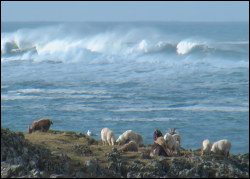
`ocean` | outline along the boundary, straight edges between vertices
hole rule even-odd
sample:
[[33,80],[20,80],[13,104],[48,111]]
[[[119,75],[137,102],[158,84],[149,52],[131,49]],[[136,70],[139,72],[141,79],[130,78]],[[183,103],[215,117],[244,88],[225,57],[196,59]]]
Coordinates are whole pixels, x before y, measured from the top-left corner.
[[186,149],[200,149],[203,140],[208,139],[212,142],[227,138],[232,144],[231,153],[244,153],[249,152],[249,22],[64,22],[1,22],[1,126],[17,131],[27,132],[28,126],[35,120],[42,118],[48,118],[53,120],[52,130],[66,130],[85,133],[89,130],[97,134],[94,138],[99,140],[101,128],[108,127],[115,133],[116,138],[125,131],[130,129],[143,136],[144,144],[153,144],[153,133],[155,129],[159,129],[165,134],[169,128],[176,128],[182,137],[181,146]]

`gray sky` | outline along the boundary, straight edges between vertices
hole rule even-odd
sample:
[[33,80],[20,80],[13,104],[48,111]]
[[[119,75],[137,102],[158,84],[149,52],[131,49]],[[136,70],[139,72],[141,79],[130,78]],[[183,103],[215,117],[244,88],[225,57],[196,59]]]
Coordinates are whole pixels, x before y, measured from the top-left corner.
[[95,1],[1,1],[1,21],[249,21],[249,1],[181,1],[131,1],[127,2],[121,1],[103,1],[99,2]]

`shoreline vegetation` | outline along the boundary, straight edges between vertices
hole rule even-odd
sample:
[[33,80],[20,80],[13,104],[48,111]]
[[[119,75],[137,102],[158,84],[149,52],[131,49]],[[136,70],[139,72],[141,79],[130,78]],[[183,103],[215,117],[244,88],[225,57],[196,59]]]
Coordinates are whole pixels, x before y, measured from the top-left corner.
[[102,141],[93,138],[84,133],[78,133],[71,131],[50,130],[47,132],[35,132],[31,134],[21,132],[17,132],[1,127],[1,178],[25,177],[26,178],[81,178],[96,177],[105,178],[109,177],[122,178],[149,178],[147,177],[157,178],[161,177],[166,178],[188,178],[186,177],[197,178],[201,177],[210,178],[249,178],[249,153],[241,154],[232,154],[227,158],[214,154],[201,156],[201,150],[187,150],[182,147],[179,156],[166,157],[158,156],[150,157],[149,153],[151,145],[144,146],[139,148],[138,152],[123,152],[119,151],[120,146],[103,146]]

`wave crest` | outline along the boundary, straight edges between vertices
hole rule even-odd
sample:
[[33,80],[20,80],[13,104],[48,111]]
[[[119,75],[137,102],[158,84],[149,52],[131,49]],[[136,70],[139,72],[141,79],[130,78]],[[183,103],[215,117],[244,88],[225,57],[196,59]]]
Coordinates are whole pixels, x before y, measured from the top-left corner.
[[[153,58],[168,59],[169,57],[179,59],[196,55],[204,58],[209,57],[214,58],[229,57],[245,59],[248,55],[249,41],[244,41],[216,42],[211,39],[202,40],[198,38],[169,38],[169,36],[155,29],[134,28],[123,30],[120,28],[114,28],[104,31],[98,30],[91,32],[84,30],[82,32],[78,29],[72,30],[70,34],[67,26],[60,25],[43,28],[24,29],[9,33],[1,33],[2,38],[1,43],[1,47],[2,61],[25,60],[33,60],[37,62],[49,61],[50,62],[61,62],[72,63],[76,62],[97,63],[111,63],[125,59],[136,59],[137,57],[149,59]],[[152,60],[147,61],[151,62]]]

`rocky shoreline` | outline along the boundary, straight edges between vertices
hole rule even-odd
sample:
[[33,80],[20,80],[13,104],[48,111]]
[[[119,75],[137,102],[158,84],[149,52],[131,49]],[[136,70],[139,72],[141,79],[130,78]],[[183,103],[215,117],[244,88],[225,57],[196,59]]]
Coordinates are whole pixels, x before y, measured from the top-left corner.
[[200,150],[189,150],[181,149],[181,156],[165,157],[149,157],[150,146],[140,147],[138,152],[118,152],[119,146],[102,146],[100,141],[95,140],[85,135],[67,131],[55,131],[51,130],[47,133],[36,132],[33,134],[25,134],[21,132],[15,132],[1,127],[1,178],[10,178],[14,177],[27,178],[79,178],[100,177],[105,178],[109,177],[122,178],[147,178],[151,177],[156,178],[205,178],[249,178],[249,153],[243,154],[232,154],[227,158],[215,155],[203,156],[200,155]]

